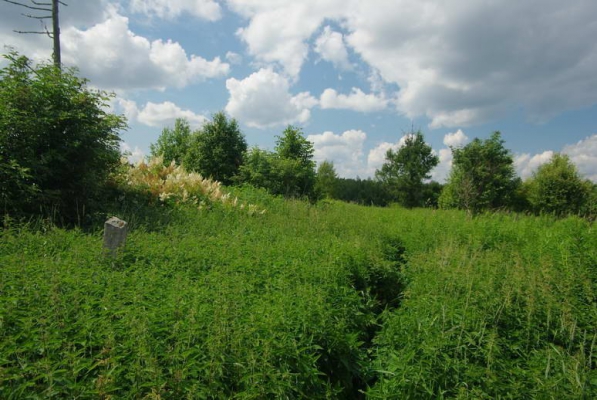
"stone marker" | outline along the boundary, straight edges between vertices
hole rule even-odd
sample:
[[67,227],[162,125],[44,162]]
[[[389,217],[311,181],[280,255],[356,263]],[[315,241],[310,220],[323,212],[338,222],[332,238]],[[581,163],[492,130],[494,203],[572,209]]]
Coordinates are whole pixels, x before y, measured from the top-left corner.
[[103,247],[106,254],[112,257],[116,256],[117,250],[120,248],[124,247],[126,239],[127,231],[127,222],[120,219],[116,217],[112,217],[106,221],[104,227]]

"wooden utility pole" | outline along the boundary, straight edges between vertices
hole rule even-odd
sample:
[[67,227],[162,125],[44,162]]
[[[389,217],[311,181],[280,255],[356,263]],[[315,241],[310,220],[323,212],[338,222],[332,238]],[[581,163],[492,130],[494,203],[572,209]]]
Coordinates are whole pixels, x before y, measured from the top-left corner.
[[[61,66],[60,29],[59,18],[59,4],[66,6],[68,5],[59,0],[51,0],[51,3],[30,0],[31,5],[19,1],[9,0],[2,0],[5,2],[23,7],[31,10],[47,12],[51,14],[40,15],[22,14],[24,16],[30,18],[39,20],[42,24],[44,31],[24,31],[14,30],[15,32],[23,34],[44,34],[53,39],[53,60],[55,65],[59,70]],[[43,21],[48,19],[52,19],[52,33],[49,32],[46,25]]]

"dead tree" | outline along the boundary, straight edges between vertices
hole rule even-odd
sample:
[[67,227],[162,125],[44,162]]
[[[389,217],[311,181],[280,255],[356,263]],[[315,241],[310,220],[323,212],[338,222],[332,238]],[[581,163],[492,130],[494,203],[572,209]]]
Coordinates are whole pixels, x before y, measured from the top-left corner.
[[[59,70],[61,66],[60,29],[59,20],[59,4],[66,6],[68,5],[59,0],[51,0],[51,2],[43,2],[32,0],[30,0],[31,4],[26,4],[22,2],[10,0],[3,0],[3,1],[32,10],[50,13],[49,15],[35,15],[22,13],[23,16],[30,18],[39,20],[43,27],[44,31],[23,31],[15,30],[15,32],[23,34],[44,34],[53,39],[53,60],[55,65]],[[49,31],[44,21],[52,18],[52,32]]]

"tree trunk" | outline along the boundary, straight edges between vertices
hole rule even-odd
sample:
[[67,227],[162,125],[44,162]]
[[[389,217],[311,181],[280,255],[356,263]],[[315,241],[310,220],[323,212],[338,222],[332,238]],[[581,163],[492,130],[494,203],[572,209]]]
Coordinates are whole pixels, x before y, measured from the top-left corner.
[[52,10],[53,32],[53,57],[55,66],[59,69],[61,69],[61,58],[60,37],[59,14],[59,0],[52,0]]

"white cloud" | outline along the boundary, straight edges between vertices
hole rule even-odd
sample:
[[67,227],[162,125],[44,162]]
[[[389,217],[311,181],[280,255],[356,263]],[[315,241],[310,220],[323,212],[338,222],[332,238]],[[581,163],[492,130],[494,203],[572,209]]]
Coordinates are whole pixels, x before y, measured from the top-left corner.
[[382,167],[386,160],[386,155],[387,151],[391,149],[396,150],[401,146],[397,143],[382,142],[375,147],[369,151],[367,159],[368,170],[371,175],[378,169]]
[[[597,133],[584,139],[574,144],[564,146],[561,153],[569,156],[571,161],[575,164],[580,174],[585,178],[597,183]],[[522,179],[529,179],[538,167],[550,161],[555,151],[548,150],[541,153],[532,155],[528,153],[519,154],[515,156],[514,163],[517,172]]]
[[394,143],[386,142],[379,143],[377,146],[370,150],[367,159],[368,171],[370,175],[374,174],[375,170],[380,169],[386,161],[386,155],[387,151],[391,149],[395,151],[399,149],[404,146],[406,141],[409,137],[414,136],[411,134],[406,134],[401,137],[398,142]]
[[[431,179],[441,183],[445,182],[449,176],[452,167],[453,155],[451,148],[444,148],[435,153],[439,159],[439,163],[431,172]],[[455,132],[448,133],[444,136],[443,143],[445,146],[458,148],[463,146],[467,143],[469,139],[463,131],[460,129]]]
[[156,40],[152,42],[130,31],[128,18],[112,12],[109,18],[87,30],[80,30],[74,27],[64,29],[62,36],[63,60],[65,64],[77,65],[83,75],[89,78],[96,85],[105,89],[123,89],[146,88],[163,89],[170,86],[181,87],[210,78],[222,77],[228,74],[230,66],[216,57],[211,62],[195,55],[188,56],[178,42]]
[[226,110],[230,115],[249,126],[260,128],[272,127],[295,123],[306,123],[310,117],[310,109],[317,104],[317,100],[306,91],[293,96],[289,92],[290,84],[286,78],[270,69],[261,69],[242,80],[231,78],[225,82],[230,95]]
[[348,53],[344,41],[343,36],[341,33],[333,31],[330,26],[326,26],[318,39],[316,40],[314,50],[320,55],[323,60],[333,63],[335,67],[345,70],[351,69],[351,65],[348,58]]
[[339,94],[333,89],[327,88],[322,94],[320,98],[320,104],[323,109],[347,109],[366,113],[369,112],[381,111],[387,108],[388,102],[383,96],[377,96],[374,94],[366,94],[361,90],[354,87],[349,95]]
[[396,2],[386,2],[373,8],[369,3],[359,3],[348,18],[348,29],[352,31],[347,40],[366,62],[378,69],[385,79],[400,86],[399,109],[409,116],[428,115],[432,127],[464,125],[486,121],[497,117],[512,108],[524,107],[533,119],[548,118],[565,110],[597,102],[597,85],[593,72],[597,65],[597,43],[593,39],[597,34],[597,26],[592,22],[597,11],[597,3],[588,1],[578,2],[573,6],[553,0],[542,0],[463,3],[457,0],[434,2],[407,0]]
[[232,64],[237,65],[241,64],[243,59],[241,55],[237,53],[229,51],[228,51],[225,56],[226,60]]
[[469,139],[464,133],[461,129],[460,129],[455,132],[449,133],[445,135],[443,141],[444,145],[448,146],[449,147],[460,147],[464,145],[468,140]]
[[556,0],[516,0],[464,2],[460,0],[433,1],[405,0],[396,1],[320,0],[289,1],[277,0],[228,0],[229,7],[248,19],[248,25],[238,32],[252,55],[262,62],[280,64],[291,77],[296,78],[308,54],[307,43],[324,23],[335,22],[347,33],[342,40],[388,83],[397,84],[400,88],[396,104],[399,112],[410,118],[428,116],[431,128],[464,126],[491,121],[515,109],[524,109],[531,120],[544,121],[567,110],[589,106],[597,103],[597,81],[593,78],[597,65],[597,25],[593,23],[597,10],[597,1],[580,0],[571,4]]
[[538,167],[550,161],[554,153],[553,151],[544,151],[543,153],[539,154],[532,155],[528,153],[519,154],[514,157],[514,166],[517,173],[523,180],[530,178],[535,171],[536,171]]
[[442,183],[446,181],[449,176],[452,167],[452,163],[453,155],[451,149],[447,148],[444,148],[439,150],[436,154],[438,155],[439,161],[438,165],[431,171],[431,179],[437,182]]
[[121,153],[126,154],[129,162],[135,164],[143,160],[147,154],[137,146],[132,147],[132,146],[125,142],[121,142],[120,149]]
[[205,116],[197,114],[187,109],[182,109],[175,104],[168,101],[161,103],[148,102],[140,109],[134,101],[123,99],[118,99],[117,103],[121,108],[125,116],[129,122],[136,122],[153,127],[161,127],[173,125],[177,118],[183,118],[187,119],[190,125],[195,128],[203,125],[207,119]]
[[574,144],[565,146],[561,152],[568,155],[573,163],[577,166],[580,173],[586,178],[596,183],[597,183],[597,133]]
[[164,19],[173,19],[184,13],[188,13],[196,17],[211,21],[215,21],[221,18],[221,8],[218,3],[212,0],[130,0],[130,8],[133,12],[142,13],[151,16],[155,16]]
[[325,161],[332,161],[339,176],[344,177],[351,177],[362,176],[367,173],[367,168],[363,164],[363,149],[364,143],[367,137],[366,133],[360,130],[350,130],[338,135],[328,131],[321,134],[308,135],[306,139],[314,143],[314,159],[319,163]]
[[238,30],[237,34],[248,46],[249,53],[262,62],[279,64],[290,77],[297,78],[302,66],[308,55],[308,46],[307,41],[317,30],[325,18],[339,18],[346,1],[342,0],[330,0],[326,1],[314,0],[290,1],[272,0],[228,0],[227,4],[234,11],[249,19],[249,25]]

